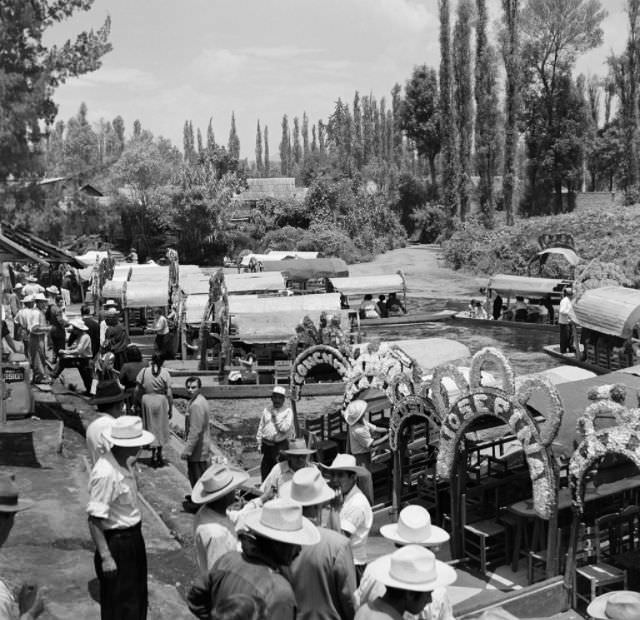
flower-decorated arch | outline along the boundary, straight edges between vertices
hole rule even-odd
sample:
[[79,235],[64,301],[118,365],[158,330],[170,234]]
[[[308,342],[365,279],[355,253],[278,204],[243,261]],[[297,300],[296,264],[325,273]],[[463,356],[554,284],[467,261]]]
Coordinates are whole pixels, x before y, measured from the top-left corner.
[[310,371],[317,366],[322,365],[328,365],[335,369],[342,379],[346,381],[350,368],[350,361],[337,349],[328,345],[321,344],[310,347],[301,352],[294,360],[291,370],[290,379],[290,386],[291,400],[296,401],[300,399],[302,386],[303,386]]

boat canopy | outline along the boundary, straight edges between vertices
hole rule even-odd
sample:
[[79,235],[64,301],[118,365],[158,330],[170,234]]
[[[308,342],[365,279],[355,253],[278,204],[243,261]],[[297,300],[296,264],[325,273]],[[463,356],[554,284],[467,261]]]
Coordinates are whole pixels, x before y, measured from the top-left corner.
[[[302,312],[302,317],[306,313],[315,312],[319,314],[323,311],[334,314],[340,310],[340,295],[336,293],[327,293],[323,294],[316,294],[289,296],[260,297],[256,295],[232,295],[228,296],[229,308],[229,313],[233,315],[262,313],[267,314],[275,314],[287,312]],[[291,328],[295,328],[295,323]]]
[[276,292],[285,288],[285,283],[281,273],[275,272],[257,272],[255,273],[249,273],[231,274],[225,275],[225,281],[228,294],[256,293],[265,292]]
[[105,282],[102,291],[103,298],[108,299],[113,299],[119,301],[123,306],[126,295],[126,290],[127,282],[123,280],[114,280],[116,279]]
[[555,255],[564,257],[569,264],[574,267],[580,262],[580,258],[573,249],[560,247],[551,247],[543,250],[537,253],[537,257],[540,257],[541,261],[543,262],[551,256]]
[[166,307],[168,300],[168,286],[167,281],[159,282],[158,279],[128,281],[125,293],[125,308],[156,307]]
[[245,267],[249,265],[253,258],[257,262],[274,261],[278,261],[290,259],[314,259],[318,257],[318,252],[292,250],[288,251],[279,251],[271,250],[264,254],[250,253],[243,255],[240,265]]
[[525,297],[537,297],[555,294],[560,296],[565,288],[572,285],[571,280],[530,277],[500,274],[496,274],[490,278],[487,287],[500,293],[515,295],[521,295]]
[[207,292],[206,294],[191,294],[185,299],[184,306],[184,315],[186,324],[190,326],[198,326],[200,325],[209,300],[209,296]]
[[301,259],[277,261],[273,261],[269,260],[263,263],[264,271],[280,271],[286,280],[303,281],[316,278],[320,278],[345,277],[349,275],[348,266],[342,259],[336,258],[318,258],[316,259]]
[[467,362],[471,357],[471,353],[468,347],[461,343],[451,339],[434,337],[436,338],[431,338],[404,340],[400,340],[389,342],[390,345],[396,345],[400,348],[409,356],[416,360],[423,372],[427,373],[442,364],[458,362]]
[[156,286],[161,286],[168,287],[169,270],[168,266],[164,266],[155,264],[131,264],[131,274],[129,278],[129,282],[141,282],[139,281],[151,282]]
[[[232,323],[236,329],[236,334],[232,337],[236,340],[250,344],[287,343],[295,334],[295,328],[307,315],[316,325],[323,310],[306,310],[298,309],[267,314],[260,312],[241,314],[232,318]],[[332,315],[340,315],[342,327],[348,326],[348,316],[346,311],[334,310]]]
[[389,275],[367,276],[357,276],[334,278],[329,279],[335,291],[339,292],[346,296],[350,295],[379,294],[397,292],[403,292],[407,289],[404,277],[400,274],[387,274]]
[[633,329],[640,320],[640,290],[616,286],[588,289],[576,303],[574,308],[578,322],[582,327],[606,334],[623,338],[631,337]]

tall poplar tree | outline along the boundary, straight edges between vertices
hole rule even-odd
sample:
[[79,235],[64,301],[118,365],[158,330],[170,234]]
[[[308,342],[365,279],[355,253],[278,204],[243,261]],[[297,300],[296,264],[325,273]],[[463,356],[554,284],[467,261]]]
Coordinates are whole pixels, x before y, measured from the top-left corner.
[[521,71],[520,63],[519,0],[502,0],[506,30],[503,45],[503,55],[506,73],[505,84],[505,114],[503,180],[503,199],[507,225],[513,225],[515,208],[517,178],[516,161],[518,137],[518,130],[517,126],[520,108],[520,93]]
[[289,176],[291,168],[291,153],[290,134],[288,118],[286,114],[283,116],[281,125],[282,129],[281,140],[279,149],[281,174],[284,176]]
[[364,150],[363,139],[362,114],[359,94],[356,90],[352,106],[353,108],[353,147],[352,147],[354,162],[357,169],[361,168],[364,162]]
[[[192,164],[195,160],[195,144],[193,131],[193,127],[191,121],[186,120],[184,125],[183,132],[183,148],[185,161]],[[135,136],[135,130],[134,133]]]
[[318,122],[318,148],[319,152],[324,154],[326,152],[325,133],[326,129],[324,124],[320,119]]
[[[134,138],[138,138],[141,136],[142,132],[142,128],[141,123],[139,119],[134,120],[133,129],[133,136]],[[193,143],[193,130],[191,126],[192,140],[192,145]]]
[[295,116],[293,124],[293,160],[296,165],[300,164],[302,157],[302,150],[300,140],[300,131],[299,120],[297,116]]
[[448,0],[439,0],[440,34],[441,61],[440,72],[440,101],[441,121],[443,202],[451,221],[459,213],[459,164],[457,154],[455,112],[452,94],[452,63],[450,45],[450,9]]
[[471,61],[471,21],[473,17],[473,7],[470,0],[458,0],[457,11],[457,18],[454,30],[454,64],[456,116],[458,135],[458,149],[460,166],[459,182],[460,220],[464,221],[469,211],[470,203],[471,148],[472,142],[473,120]]
[[311,152],[314,153],[318,150],[317,137],[316,131],[316,127],[315,123],[312,127],[312,137],[311,148]]
[[401,113],[402,98],[401,97],[401,85],[397,83],[392,87],[391,94],[391,107],[393,118],[393,137],[392,141],[393,161],[398,165],[401,159],[402,149]]
[[229,133],[228,148],[229,154],[233,159],[238,160],[240,159],[240,142],[237,134],[235,116],[234,112],[232,112],[231,120],[230,135]]
[[260,120],[257,121],[256,138],[255,156],[256,160],[256,167],[258,174],[262,173],[263,169],[263,156],[262,137],[262,133],[260,125]]
[[308,117],[305,110],[303,113],[302,128],[302,135],[303,159],[307,157],[309,153],[309,124]]
[[210,118],[207,129],[207,151],[210,153],[214,152],[216,147],[215,137],[212,124],[212,118]]
[[204,147],[202,134],[200,128],[197,128],[197,154],[201,159],[204,155]]
[[269,178],[270,174],[270,161],[269,144],[268,137],[269,139],[268,130],[268,126],[265,125],[264,130],[264,176]]
[[477,0],[476,49],[475,82],[476,115],[475,132],[475,162],[479,177],[479,204],[482,222],[486,227],[492,228],[494,224],[494,212],[493,179],[496,174],[500,147],[498,133],[499,114],[497,88],[497,62],[495,49],[488,43],[487,32],[488,18],[486,4],[486,0]]

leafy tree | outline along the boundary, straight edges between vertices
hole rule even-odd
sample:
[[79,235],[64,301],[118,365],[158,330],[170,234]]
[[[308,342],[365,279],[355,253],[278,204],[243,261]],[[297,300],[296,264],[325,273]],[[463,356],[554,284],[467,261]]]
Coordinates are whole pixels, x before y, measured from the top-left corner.
[[256,160],[256,168],[259,176],[263,170],[263,160],[262,137],[262,133],[260,125],[260,120],[257,121],[256,138],[255,156]]
[[87,104],[82,103],[77,115],[69,119],[63,148],[64,160],[63,170],[66,174],[86,176],[95,170],[99,160],[98,138],[87,119]]
[[318,122],[318,149],[320,153],[325,153],[326,147],[325,140],[325,136],[326,128],[323,122],[320,119]]
[[455,112],[452,94],[452,63],[450,45],[450,9],[448,0],[439,0],[441,65],[440,70],[440,95],[442,166],[443,203],[451,219],[459,213],[459,163],[457,155]]
[[441,122],[439,108],[438,79],[436,71],[424,65],[414,68],[412,75],[405,85],[405,97],[399,109],[400,126],[414,142],[419,153],[428,160],[432,186],[437,187],[436,167],[435,162],[441,147]]
[[207,129],[207,152],[211,152],[215,149],[216,145],[215,136],[213,129],[212,122],[212,118],[210,118]]
[[[571,71],[577,55],[599,45],[602,39],[601,23],[605,15],[598,0],[530,0],[522,14],[523,60],[526,71],[525,99],[528,160],[527,169],[527,190],[522,205],[527,214],[540,213],[551,207],[556,214],[564,210],[562,194],[564,188],[575,191],[582,167],[583,147],[587,121],[583,98],[571,80]],[[551,199],[552,194],[554,205],[545,207],[544,202]]]
[[289,125],[286,113],[283,117],[281,125],[282,129],[281,141],[279,149],[281,173],[284,176],[289,176],[291,171],[291,146]]
[[473,119],[471,65],[471,23],[473,16],[473,7],[470,0],[459,0],[457,8],[457,19],[454,31],[454,52],[455,98],[459,151],[459,184],[460,218],[464,222],[470,207],[471,144],[472,140],[472,125]]
[[79,11],[88,11],[94,0],[0,0],[0,129],[0,182],[4,182],[10,174],[16,178],[30,177],[42,171],[41,148],[41,124],[52,125],[58,110],[53,98],[56,88],[70,77],[75,77],[97,70],[101,65],[101,58],[112,49],[109,42],[110,18],[97,31],[81,32],[74,41],[69,40],[62,47],[46,45],[43,40],[52,26],[69,18]]
[[475,132],[475,163],[480,178],[478,187],[480,213],[484,225],[489,228],[493,228],[494,220],[493,178],[496,174],[500,147],[498,133],[499,116],[497,86],[497,62],[495,50],[487,41],[487,17],[486,0],[477,0],[476,49],[475,82],[476,115]]
[[354,95],[353,105],[352,103],[353,111],[353,148],[352,146],[354,162],[357,169],[360,169],[364,163],[364,152],[363,137],[362,114],[359,94],[357,90]]
[[268,126],[265,125],[264,132],[264,172],[267,178],[270,174],[270,155],[269,151],[268,130]]
[[392,87],[391,94],[391,109],[393,120],[393,124],[392,128],[393,136],[392,142],[393,160],[397,166],[400,162],[402,150],[402,133],[401,129],[402,117],[401,108],[402,104],[401,91],[401,86],[397,83]]
[[318,148],[316,130],[316,126],[315,123],[312,127],[312,133],[311,152],[314,153],[318,150]]
[[306,112],[303,112],[302,129],[303,158],[306,158],[309,153],[309,123],[308,118]]
[[48,175],[61,175],[63,172],[64,158],[64,139],[65,125],[64,121],[60,120],[56,122],[48,140],[47,149],[46,171]]
[[521,75],[520,56],[520,17],[519,0],[502,0],[505,26],[505,33],[503,39],[503,55],[505,67],[505,132],[503,172],[503,201],[507,225],[513,225],[514,219],[517,179],[516,158],[517,154],[518,132],[517,126],[521,103],[520,94]]
[[192,123],[189,121],[185,121],[183,129],[183,145],[184,157],[185,161],[192,163],[196,160],[195,144]]
[[200,158],[204,157],[205,153],[205,152],[202,135],[200,128],[197,128],[197,153],[199,158]]
[[236,127],[235,115],[232,111],[231,124],[228,145],[228,151],[230,156],[235,159],[239,161],[240,155],[240,142],[237,134]]
[[[134,122],[133,127],[133,136],[136,138],[140,137],[142,133],[142,126],[140,120],[136,119]],[[193,129],[190,122],[192,138],[192,145],[193,143]]]
[[118,147],[119,149],[118,154],[120,154],[124,148],[125,144],[125,126],[123,118],[119,115],[114,118],[112,122],[112,126],[118,141]]
[[582,74],[578,81],[578,89],[586,94],[585,101],[587,109],[586,121],[587,127],[585,138],[585,164],[590,176],[590,191],[596,191],[599,172],[597,167],[596,160],[593,155],[597,148],[597,144],[599,137],[599,123],[601,112],[601,94],[602,80],[595,76],[591,76],[587,80]]
[[300,132],[299,121],[298,117],[294,117],[293,128],[293,160],[296,165],[300,164],[302,157],[302,150],[300,140]]

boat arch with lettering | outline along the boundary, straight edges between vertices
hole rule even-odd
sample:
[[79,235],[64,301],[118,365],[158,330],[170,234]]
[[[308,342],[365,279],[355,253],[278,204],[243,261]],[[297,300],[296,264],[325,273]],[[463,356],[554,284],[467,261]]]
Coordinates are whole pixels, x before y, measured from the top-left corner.
[[350,366],[349,360],[337,349],[328,345],[319,344],[310,347],[301,352],[294,360],[291,371],[290,378],[291,400],[299,400],[301,394],[301,390],[311,370],[317,366],[323,365],[327,365],[331,367],[338,373],[342,380],[346,379]]

